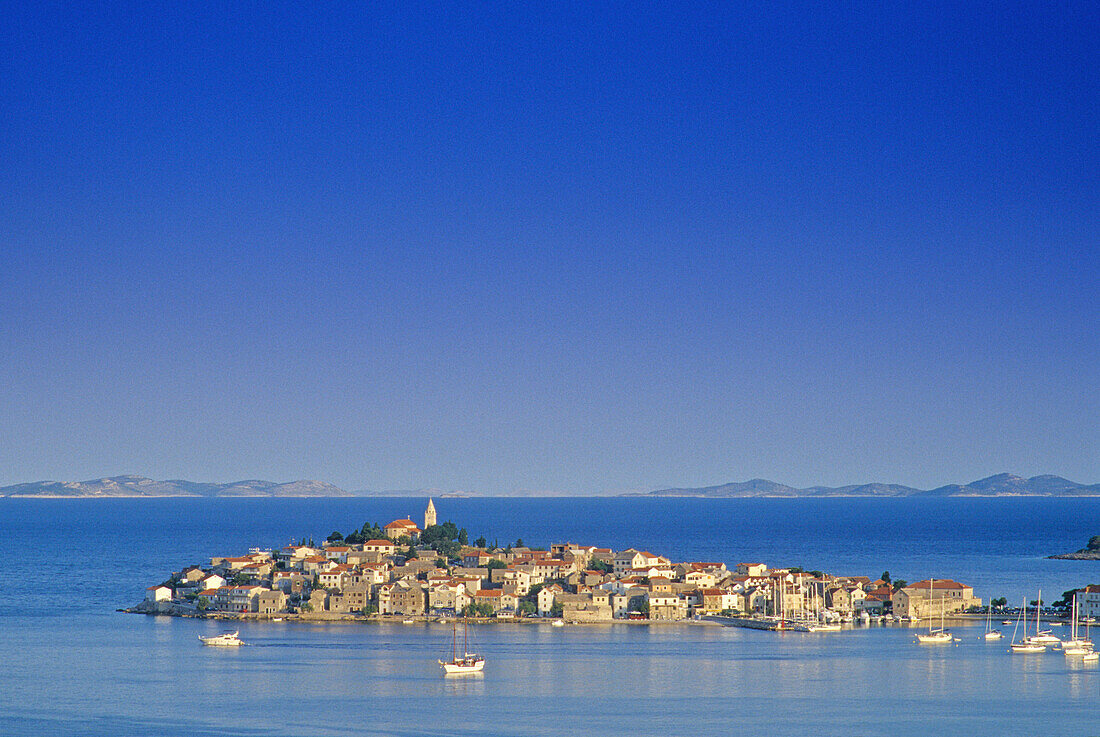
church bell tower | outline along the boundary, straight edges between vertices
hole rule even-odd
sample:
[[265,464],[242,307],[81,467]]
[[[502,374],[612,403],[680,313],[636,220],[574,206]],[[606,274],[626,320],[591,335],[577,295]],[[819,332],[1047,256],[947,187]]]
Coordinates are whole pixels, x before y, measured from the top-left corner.
[[437,524],[437,516],[435,507],[432,499],[430,498],[424,513],[424,527],[425,531],[429,527]]

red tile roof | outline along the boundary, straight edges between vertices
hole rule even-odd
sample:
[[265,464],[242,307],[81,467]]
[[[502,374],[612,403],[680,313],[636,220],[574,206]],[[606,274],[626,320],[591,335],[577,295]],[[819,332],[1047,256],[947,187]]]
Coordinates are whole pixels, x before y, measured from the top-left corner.
[[926,580],[910,584],[905,587],[908,590],[958,590],[970,587],[952,580],[944,579],[935,579],[934,581]]

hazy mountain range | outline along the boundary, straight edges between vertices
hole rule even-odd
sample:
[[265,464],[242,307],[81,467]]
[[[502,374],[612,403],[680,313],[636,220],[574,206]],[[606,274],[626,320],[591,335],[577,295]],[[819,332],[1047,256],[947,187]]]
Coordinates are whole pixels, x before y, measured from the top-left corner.
[[350,493],[326,482],[307,480],[280,483],[258,480],[249,480],[227,483],[208,483],[179,480],[156,481],[142,476],[125,475],[79,482],[40,481],[0,487],[0,497],[141,497],[145,498],[166,497],[348,497]]
[[[483,496],[473,492],[432,489],[350,492],[323,481],[305,480],[282,483],[259,480],[247,480],[228,483],[212,483],[177,480],[158,481],[141,476],[125,475],[78,482],[39,481],[0,487],[0,497],[78,498],[241,497],[344,497],[361,496],[420,497],[433,496],[437,498]],[[1028,478],[1002,473],[963,485],[953,484],[927,490],[894,484],[873,483],[849,486],[796,488],[764,479],[756,479],[707,487],[662,489],[653,491],[623,493],[616,496],[644,498],[656,497],[750,498],[860,497],[1000,497],[1023,496],[1100,496],[1100,484],[1084,485],[1051,474]],[[518,493],[505,496],[540,496],[533,493]]]
[[910,497],[918,496],[941,497],[1073,496],[1089,496],[1100,495],[1100,484],[1085,485],[1054,475],[1042,475],[1028,478],[1002,473],[965,484],[951,484],[928,490],[893,484],[874,483],[833,487],[818,486],[806,488],[795,488],[771,481],[760,479],[699,488],[673,488],[629,494],[629,496],[692,497],[730,498],[735,497]]

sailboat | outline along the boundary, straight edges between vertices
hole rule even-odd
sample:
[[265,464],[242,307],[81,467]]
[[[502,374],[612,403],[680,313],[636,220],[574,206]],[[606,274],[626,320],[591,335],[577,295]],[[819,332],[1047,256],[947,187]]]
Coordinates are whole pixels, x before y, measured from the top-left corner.
[[[933,629],[932,622],[932,615],[929,616],[929,632],[926,634],[917,635],[917,639],[920,644],[948,644],[953,642],[953,635],[944,628],[944,604],[943,597],[941,597],[941,620],[939,629]],[[934,587],[933,580],[929,579],[929,600],[932,601],[934,597]]]
[[[840,622],[836,621],[829,621],[827,614],[828,610],[822,611],[822,607],[824,604],[824,596],[823,594],[819,603],[817,592],[816,579],[812,591],[812,597],[814,609],[814,613],[813,622],[806,628],[811,632],[825,632],[838,631],[842,630],[842,626]],[[824,594],[824,580],[822,583],[822,590]]]
[[[1026,596],[1023,605],[1013,633],[1013,637],[1010,647],[1010,652],[1025,654],[1041,653],[1045,651],[1046,646],[1042,644],[1034,642],[1027,635],[1026,604]],[[1022,622],[1024,629],[1022,639],[1017,643],[1016,635]]]
[[993,630],[991,626],[991,621],[992,605],[990,604],[987,608],[987,629],[984,635],[984,640],[989,641],[995,641],[1003,639],[1003,633],[999,630]]
[[452,658],[448,661],[438,660],[446,674],[468,674],[482,672],[486,660],[480,655],[468,652],[467,621],[464,617],[463,647],[461,657],[459,655],[457,645],[457,620],[453,622],[452,651]]
[[1029,638],[1029,641],[1035,644],[1045,645],[1057,645],[1062,642],[1056,635],[1055,637],[1050,629],[1046,630],[1040,631],[1040,618],[1042,606],[1041,590],[1040,588],[1037,602],[1036,621],[1036,634]]
[[1093,644],[1088,635],[1088,623],[1086,623],[1086,633],[1084,638],[1080,638],[1078,617],[1077,598],[1074,593],[1073,602],[1073,611],[1071,621],[1071,639],[1067,640],[1062,643],[1063,652],[1067,657],[1076,656],[1084,656],[1093,651]]

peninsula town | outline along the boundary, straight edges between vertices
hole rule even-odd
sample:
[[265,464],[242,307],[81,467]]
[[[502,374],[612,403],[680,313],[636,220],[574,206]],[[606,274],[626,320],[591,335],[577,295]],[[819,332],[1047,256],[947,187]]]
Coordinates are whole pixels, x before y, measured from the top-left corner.
[[[127,612],[236,619],[369,620],[472,617],[484,620],[533,621],[549,618],[569,623],[686,621],[708,616],[742,617],[755,622],[864,622],[889,618],[906,622],[980,610],[983,604],[969,585],[940,578],[909,583],[883,576],[837,575],[797,568],[769,568],[765,563],[679,562],[639,549],[616,550],[567,542],[551,544],[548,550],[525,546],[522,540],[503,546],[480,539],[469,541],[467,531],[448,521],[438,525],[434,501],[429,499],[421,527],[410,519],[396,519],[383,527],[370,523],[346,535],[335,531],[320,546],[304,540],[275,551],[254,549],[244,556],[212,556],[209,565],[193,565],[171,575],[165,582],[147,588],[145,599]],[[1100,616],[1100,585],[1082,588],[1078,605],[1085,616]]]

